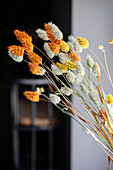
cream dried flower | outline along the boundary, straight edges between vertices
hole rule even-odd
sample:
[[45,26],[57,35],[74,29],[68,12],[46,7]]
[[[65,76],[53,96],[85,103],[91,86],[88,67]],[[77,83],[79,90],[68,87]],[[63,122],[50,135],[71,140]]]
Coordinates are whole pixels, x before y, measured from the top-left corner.
[[81,62],[76,62],[76,70],[75,74],[81,76],[83,79],[84,74],[85,76],[85,71],[83,65],[82,66]]
[[88,88],[90,97],[91,97],[96,106],[99,106],[99,102],[95,94],[95,92],[91,85],[89,85]]
[[[71,35],[69,36],[68,37],[68,41],[70,42],[69,45],[70,43],[69,47],[70,45],[72,50],[73,47],[74,52],[79,53],[80,53],[84,50],[83,49],[79,44],[75,38]],[[72,45],[73,45],[73,46],[72,47]]]
[[65,53],[61,52],[58,54],[59,60],[62,64],[65,64],[65,61],[71,61],[71,59],[69,55]]
[[23,55],[21,56],[13,55],[15,54],[11,53],[10,49],[8,52],[8,53],[11,58],[15,61],[20,63],[23,59]]
[[60,68],[53,64],[51,64],[51,68],[52,72],[56,75],[62,75],[62,70]]
[[69,46],[69,50],[73,52],[74,53],[75,53],[74,46],[70,41],[67,41],[67,43]]
[[83,49],[76,40],[73,45],[74,45],[74,49],[76,53],[82,53]]
[[63,39],[63,34],[57,26],[51,22],[48,23],[50,29],[57,40],[58,39]]
[[74,83],[78,84],[82,82],[83,78],[81,75],[79,75],[75,74],[75,78]]
[[85,73],[83,65],[79,62],[76,62],[76,66],[75,77],[74,83],[79,84],[81,81],[82,83],[83,78]]
[[55,105],[60,103],[61,99],[60,97],[54,94],[49,94],[50,100],[51,102],[55,104]]
[[47,42],[45,42],[44,45],[44,49],[49,57],[50,58],[52,59],[54,57],[54,53],[51,51]]
[[62,93],[68,96],[70,96],[72,91],[70,88],[65,87],[61,87],[61,89],[60,89]]
[[46,41],[48,41],[49,40],[47,34],[45,33],[47,32],[41,29],[39,27],[36,31],[36,32],[40,38]]
[[75,75],[72,71],[68,70],[66,74],[67,77],[69,82],[74,83],[75,79]]
[[88,53],[87,58],[87,66],[92,69],[94,64],[94,62],[90,55]]
[[[97,69],[98,66],[99,75],[100,77],[100,68],[98,64],[99,63],[94,63],[93,68],[92,66],[92,70],[95,76],[97,76]],[[95,66],[97,65],[97,67]]]
[[83,82],[80,86],[81,91],[85,94],[88,95],[89,92],[87,88]]
[[68,37],[68,41],[72,43],[73,45],[76,40],[72,35],[71,35],[69,36]]

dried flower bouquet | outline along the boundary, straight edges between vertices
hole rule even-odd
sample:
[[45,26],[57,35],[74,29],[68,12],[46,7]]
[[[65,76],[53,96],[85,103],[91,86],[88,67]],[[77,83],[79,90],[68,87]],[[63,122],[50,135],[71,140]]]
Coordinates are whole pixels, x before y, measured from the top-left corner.
[[[90,134],[101,147],[108,156],[108,170],[109,170],[110,166],[110,161],[113,161],[112,154],[113,156],[113,96],[110,94],[106,95],[106,93],[102,87],[100,80],[100,69],[99,64],[101,65],[102,71],[104,71],[111,85],[113,91],[113,84],[110,76],[109,69],[107,63],[106,54],[103,46],[99,44],[98,48],[102,53],[104,57],[105,64],[105,68],[96,55],[89,47],[89,42],[84,38],[79,37],[78,36],[76,40],[72,35],[68,36],[68,40],[66,43],[63,39],[63,34],[57,26],[51,22],[44,24],[44,30],[40,29],[35,30],[37,34],[44,42],[44,47],[45,52],[42,51],[32,43],[32,37],[25,33],[24,31],[14,30],[14,36],[21,42],[22,46],[13,45],[8,47],[8,52],[10,57],[17,62],[24,61],[28,63],[29,69],[31,73],[38,76],[42,76],[47,82],[51,92],[48,96],[44,94],[44,87],[38,88],[37,86],[36,91],[26,91],[23,93],[26,97],[28,99],[34,102],[39,102],[39,100],[42,100],[53,103],[56,107],[64,113],[70,116],[79,123],[86,132]],[[50,68],[45,62],[44,64],[41,57],[33,51],[35,47],[40,52],[51,62]],[[84,110],[83,112],[68,99],[71,94],[78,102]],[[85,53],[87,49],[86,58],[86,63],[82,63],[82,53],[84,49]],[[24,54],[28,57],[29,61],[25,60],[23,56]],[[88,49],[92,53],[93,59],[88,53]],[[109,40],[109,44],[113,44],[113,39]],[[97,64],[96,59],[98,62]]]

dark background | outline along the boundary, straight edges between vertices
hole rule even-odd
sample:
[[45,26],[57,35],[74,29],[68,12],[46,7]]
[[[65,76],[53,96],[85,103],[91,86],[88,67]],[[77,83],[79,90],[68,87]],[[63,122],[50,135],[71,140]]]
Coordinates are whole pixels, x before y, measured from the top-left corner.
[[37,0],[27,1],[23,0],[23,1],[16,0],[14,1],[4,1],[1,3],[0,18],[1,16],[0,33],[0,153],[1,155],[0,168],[4,170],[6,169],[8,170],[12,170],[13,166],[12,159],[12,153],[11,130],[11,125],[10,102],[10,92],[11,84],[16,78],[23,77],[29,77],[29,78],[33,77],[29,71],[27,65],[23,62],[18,64],[9,57],[7,51],[7,46],[12,45],[19,45],[19,43],[16,39],[13,34],[13,29],[18,29],[24,31],[33,37],[33,44],[34,44],[40,48],[43,44],[34,31],[38,28],[42,28],[43,30],[44,24],[43,26],[44,22],[48,22],[51,21],[57,25],[62,31],[64,34],[64,40],[67,40],[67,36],[70,34],[71,30],[71,0]]

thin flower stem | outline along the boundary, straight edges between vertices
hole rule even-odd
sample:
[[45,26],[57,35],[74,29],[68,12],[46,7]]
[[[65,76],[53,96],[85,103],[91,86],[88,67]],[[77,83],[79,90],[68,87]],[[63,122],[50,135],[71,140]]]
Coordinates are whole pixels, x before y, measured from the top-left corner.
[[113,85],[111,77],[109,71],[107,61],[105,51],[101,52],[103,53],[105,62],[107,73],[109,80],[113,91]]
[[89,49],[93,54],[96,58],[102,67],[107,77],[108,77],[108,75],[102,63],[97,56],[90,47]]
[[[93,120],[93,118],[89,111],[88,110],[76,96],[70,91],[71,93],[76,99],[83,107],[90,116],[90,118],[91,116]],[[79,113],[82,113],[82,116],[86,118],[86,120],[90,120],[88,121],[92,122],[93,126],[95,124],[83,113],[79,111]],[[78,112],[78,109],[71,103],[73,102],[70,103],[70,101],[68,99],[67,100],[65,96],[66,101],[68,100],[68,102],[74,107],[74,110],[75,108]],[[67,86],[57,77],[60,82],[67,88]],[[52,71],[48,68],[51,73]],[[58,91],[60,92],[59,88]],[[63,96],[64,98],[64,95],[62,95]],[[54,74],[54,73],[53,72],[53,74]]]
[[43,51],[42,53],[42,49],[41,51],[37,46],[33,46],[40,51],[47,59],[48,57],[48,59],[51,63],[52,61]]

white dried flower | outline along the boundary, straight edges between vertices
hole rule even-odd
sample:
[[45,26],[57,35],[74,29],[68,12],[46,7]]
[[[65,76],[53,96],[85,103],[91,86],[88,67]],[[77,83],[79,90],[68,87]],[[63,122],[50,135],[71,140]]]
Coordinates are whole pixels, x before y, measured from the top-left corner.
[[84,76],[85,73],[83,65],[79,62],[76,62],[76,71],[74,72],[75,74],[75,78],[74,83],[79,84],[82,80]]
[[84,74],[85,76],[85,71],[83,65],[82,66],[81,62],[76,62],[76,69],[75,74],[81,76],[83,79]]
[[104,49],[103,45],[98,45],[98,49],[103,50]]
[[62,64],[65,64],[65,61],[71,61],[71,59],[69,55],[65,53],[61,52],[58,54],[59,60]]
[[91,68],[93,68],[94,62],[90,55],[88,53],[87,58],[87,66]]
[[75,39],[74,45],[73,43],[74,47],[74,49],[76,53],[80,53],[84,50],[83,49]]
[[45,40],[49,40],[47,34],[45,33],[47,32],[41,29],[39,27],[36,31],[36,32],[41,39]]
[[97,97],[96,97],[94,89],[93,90],[92,86],[88,85],[90,86],[88,86],[89,94],[91,97],[96,106],[99,106],[99,103]]
[[62,99],[58,96],[54,94],[49,94],[50,99],[52,103],[57,104],[59,104],[61,100]]
[[75,78],[74,83],[78,84],[82,82],[83,77],[80,75],[76,75],[75,73]]
[[105,52],[104,47],[103,45],[98,45],[98,49],[99,49],[103,52]]
[[75,79],[75,75],[72,71],[68,70],[66,74],[67,78],[68,76],[68,81],[72,83],[73,83]]
[[61,89],[60,89],[62,93],[68,96],[70,96],[72,92],[72,90],[70,88],[66,87],[61,87]]
[[11,58],[15,61],[17,62],[21,62],[23,59],[23,55],[21,56],[19,56],[12,54],[10,50],[8,50],[8,53]]
[[51,64],[51,68],[52,72],[56,75],[62,75],[62,70],[55,65],[53,64]]
[[78,53],[80,53],[84,50],[83,49],[79,44],[77,40],[71,35],[69,36],[68,37],[68,43],[70,44],[68,44],[70,48],[70,51]]
[[47,42],[45,42],[44,45],[44,49],[49,57],[52,59],[54,57],[54,53],[49,49],[49,46]]
[[[99,63],[94,63],[93,68],[92,66],[92,70],[95,76],[97,76],[97,69],[98,66],[99,75],[100,77],[100,68],[98,64]],[[97,65],[97,67],[95,66]]]
[[73,52],[74,53],[75,53],[74,46],[70,41],[67,41],[67,43],[69,46],[69,50]]
[[84,94],[88,95],[89,92],[87,88],[83,82],[80,86],[81,90]]
[[40,95],[45,91],[43,87],[39,88],[40,87],[37,87],[35,92],[36,92]]
[[37,75],[44,75],[46,70],[42,67],[40,65],[40,73],[35,74]]
[[72,35],[71,35],[69,36],[68,37],[68,41],[72,43],[73,45],[76,40]]
[[48,23],[50,29],[57,40],[58,39],[63,39],[63,34],[57,26],[51,22]]

